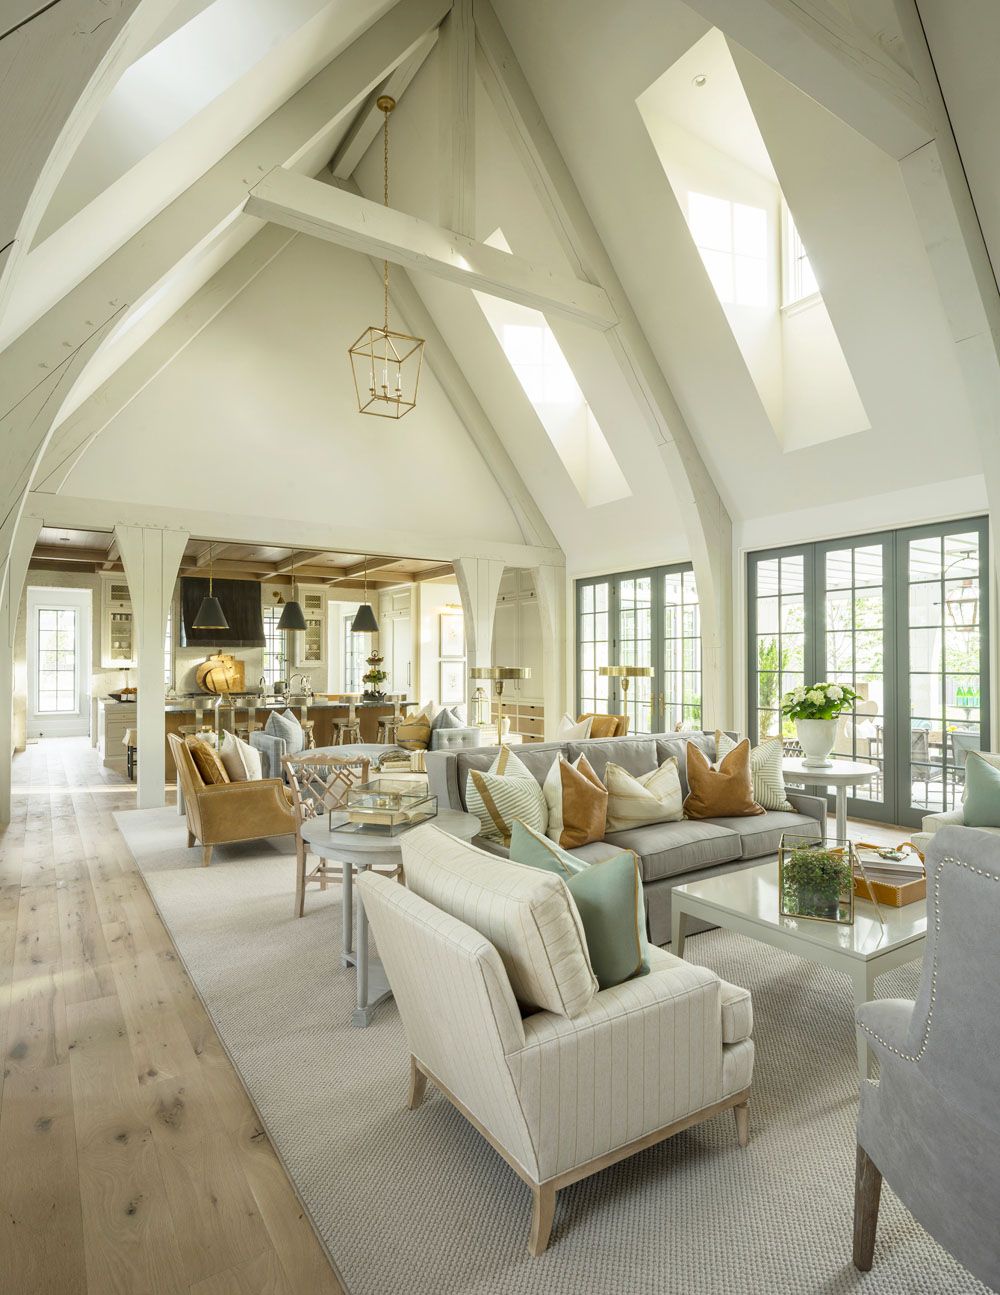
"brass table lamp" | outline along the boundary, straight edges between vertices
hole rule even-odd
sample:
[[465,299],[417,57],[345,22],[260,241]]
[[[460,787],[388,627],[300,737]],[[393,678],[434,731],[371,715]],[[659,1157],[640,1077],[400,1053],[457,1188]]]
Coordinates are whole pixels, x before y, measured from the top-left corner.
[[629,683],[631,678],[653,677],[654,671],[652,667],[639,665],[611,665],[599,667],[599,675],[620,680],[623,694],[623,712],[626,718],[626,733],[628,725],[628,713],[627,708]]
[[503,687],[505,681],[530,678],[531,670],[527,667],[516,667],[494,666],[471,667],[470,677],[474,679],[488,679],[493,681],[498,701],[497,730],[497,739],[498,745],[502,745]]

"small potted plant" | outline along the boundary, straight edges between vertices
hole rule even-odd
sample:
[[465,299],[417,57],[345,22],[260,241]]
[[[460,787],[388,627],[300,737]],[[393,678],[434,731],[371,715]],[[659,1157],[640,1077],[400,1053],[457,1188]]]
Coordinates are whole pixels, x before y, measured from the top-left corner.
[[850,842],[822,841],[783,836],[779,853],[779,879],[780,911],[783,915],[812,918],[849,924],[853,922],[853,852]]
[[852,708],[861,695],[848,685],[825,682],[798,688],[786,694],[781,707],[782,714],[795,721],[796,733],[803,752],[803,767],[816,769],[831,768],[832,762],[829,757],[836,741],[838,717],[841,713]]
[[373,651],[366,659],[368,670],[362,677],[362,681],[366,686],[362,696],[366,700],[381,700],[385,695],[380,686],[387,679],[388,675],[381,667],[384,659],[377,651]]

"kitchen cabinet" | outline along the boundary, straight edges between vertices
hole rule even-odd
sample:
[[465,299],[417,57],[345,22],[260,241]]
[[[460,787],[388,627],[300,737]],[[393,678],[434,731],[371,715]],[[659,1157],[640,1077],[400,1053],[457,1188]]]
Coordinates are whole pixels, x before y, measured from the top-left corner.
[[136,642],[136,630],[130,593],[123,575],[102,576],[101,619],[101,668],[133,668],[137,665]]

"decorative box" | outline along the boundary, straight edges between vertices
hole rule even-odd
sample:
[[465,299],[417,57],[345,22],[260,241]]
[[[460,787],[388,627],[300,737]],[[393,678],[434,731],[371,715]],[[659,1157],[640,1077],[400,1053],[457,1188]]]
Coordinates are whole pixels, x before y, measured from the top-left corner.
[[331,827],[339,830],[358,831],[391,837],[438,815],[438,799],[424,788],[405,781],[382,778],[349,788],[340,813],[334,816],[341,821],[334,823],[331,819]]
[[854,850],[849,840],[783,833],[779,848],[779,911],[781,915],[851,925],[854,921]]
[[[866,878],[878,903],[891,907],[900,907],[926,898],[926,874],[915,870],[910,872],[894,869],[877,855],[878,847],[857,843],[857,861],[864,867],[864,877],[856,873],[854,881],[854,893],[857,898],[870,899]],[[915,860],[920,858],[915,852],[906,857]]]

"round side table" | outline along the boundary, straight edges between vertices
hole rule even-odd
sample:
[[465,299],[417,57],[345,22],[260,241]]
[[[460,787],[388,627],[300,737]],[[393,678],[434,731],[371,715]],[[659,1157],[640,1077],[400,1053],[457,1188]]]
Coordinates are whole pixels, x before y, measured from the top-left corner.
[[805,766],[802,760],[797,758],[787,758],[782,761],[782,771],[785,782],[797,785],[803,785],[808,789],[815,788],[825,795],[824,787],[835,786],[836,824],[836,836],[843,841],[847,835],[847,788],[859,784],[868,784],[879,771],[876,766],[845,760],[834,760],[830,769],[818,769]]
[[[353,893],[353,874],[378,864],[395,866],[401,863],[401,847],[406,831],[394,837],[337,830],[336,824],[346,822],[346,814],[333,813],[333,831],[328,825],[328,814],[321,814],[304,822],[300,828],[301,835],[316,855],[342,864],[343,886],[342,948],[340,959],[342,965],[356,967],[357,998],[351,1021],[357,1027],[367,1027],[377,1007],[391,995],[391,989],[380,960],[368,956],[368,924],[360,894],[355,899]],[[475,815],[453,810],[441,810],[429,822],[458,839],[471,840],[481,829],[480,819]]]

